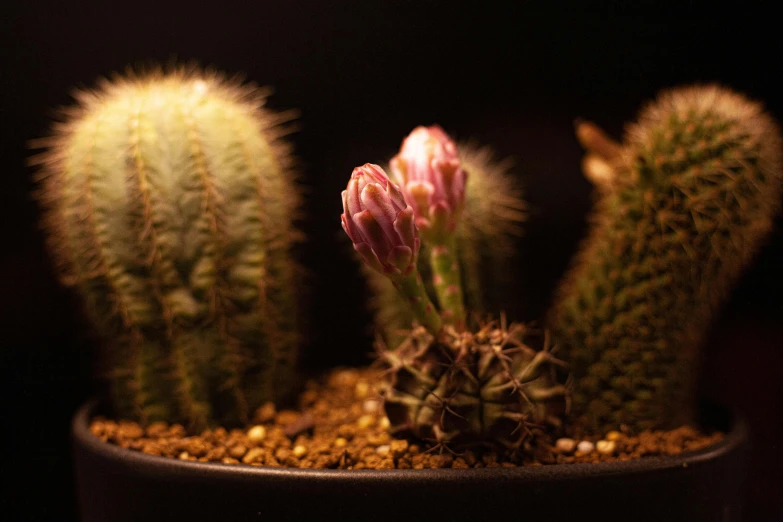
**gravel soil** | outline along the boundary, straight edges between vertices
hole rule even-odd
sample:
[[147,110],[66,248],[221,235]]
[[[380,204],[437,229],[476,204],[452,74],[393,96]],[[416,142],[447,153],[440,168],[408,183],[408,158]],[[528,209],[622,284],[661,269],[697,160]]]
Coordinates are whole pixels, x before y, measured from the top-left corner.
[[352,469],[402,469],[491,467],[626,460],[656,455],[673,455],[710,446],[723,438],[721,433],[703,434],[688,426],[666,431],[647,431],[634,435],[620,431],[575,439],[541,434],[518,451],[499,451],[488,448],[454,449],[396,437],[392,434],[373,385],[378,379],[378,372],[368,369],[337,369],[319,380],[309,382],[300,397],[300,410],[277,410],[270,402],[255,412],[252,424],[244,429],[211,429],[198,434],[189,434],[183,426],[156,423],[143,427],[134,422],[95,418],[90,425],[91,432],[103,441],[148,454],[193,461],[282,467]]

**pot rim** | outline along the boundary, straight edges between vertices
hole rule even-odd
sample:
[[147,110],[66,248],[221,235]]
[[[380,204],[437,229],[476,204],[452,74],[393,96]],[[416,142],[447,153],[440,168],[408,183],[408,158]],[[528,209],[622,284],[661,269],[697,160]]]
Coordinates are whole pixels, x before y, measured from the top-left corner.
[[704,449],[684,452],[678,455],[653,456],[624,461],[589,463],[553,464],[534,466],[452,469],[395,469],[373,470],[310,469],[258,466],[187,461],[167,457],[150,455],[103,442],[89,431],[89,422],[100,401],[93,399],[81,406],[73,418],[71,432],[73,442],[102,460],[112,461],[156,474],[183,474],[208,475],[217,480],[223,478],[256,477],[260,480],[280,478],[351,483],[366,481],[382,483],[412,480],[419,483],[432,481],[479,480],[486,479],[523,481],[533,483],[547,481],[616,475],[632,475],[695,466],[734,452],[748,440],[748,430],[746,422],[738,415],[732,414],[732,426],[720,441]]

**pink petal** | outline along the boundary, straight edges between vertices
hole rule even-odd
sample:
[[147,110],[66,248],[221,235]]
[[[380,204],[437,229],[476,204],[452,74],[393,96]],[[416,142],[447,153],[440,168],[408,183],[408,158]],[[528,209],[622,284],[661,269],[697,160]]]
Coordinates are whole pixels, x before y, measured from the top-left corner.
[[353,222],[351,218],[347,217],[346,214],[341,214],[341,223],[344,230],[353,243],[363,242],[365,239],[362,234]]
[[389,181],[387,185],[387,193],[395,207],[395,211],[400,211],[408,206],[405,200],[405,198],[399,186]]
[[370,248],[375,252],[379,259],[385,259],[393,245],[389,241],[381,226],[369,210],[364,210],[353,216],[353,221],[362,234]]
[[389,197],[383,189],[378,184],[367,184],[361,192],[361,200],[365,209],[371,213],[385,234],[390,244],[394,245],[399,243],[397,236],[394,230],[393,223],[396,217],[397,212]]
[[394,267],[402,273],[405,274],[409,273],[412,267],[414,257],[412,249],[406,246],[395,246],[390,252],[387,259],[387,264]]
[[413,249],[414,256],[419,250],[414,248],[417,235],[417,231],[415,226],[413,208],[408,207],[399,213],[394,223],[394,228],[401,240],[402,244]]
[[347,186],[346,193],[344,197],[344,208],[349,216],[357,213],[362,210],[360,195],[359,179],[352,177]]
[[434,191],[432,184],[426,181],[421,182],[409,182],[406,187],[409,198],[409,204],[413,207],[416,214],[425,217],[429,212],[429,207]]
[[377,256],[371,247],[366,243],[358,243],[354,244],[354,248],[360,255],[367,264],[372,268],[378,271],[383,272],[384,268]]

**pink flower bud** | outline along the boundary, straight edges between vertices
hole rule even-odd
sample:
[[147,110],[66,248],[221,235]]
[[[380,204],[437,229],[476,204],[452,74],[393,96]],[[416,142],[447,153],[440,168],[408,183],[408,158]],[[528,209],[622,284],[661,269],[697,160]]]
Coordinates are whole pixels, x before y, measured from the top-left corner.
[[400,185],[406,200],[414,210],[417,224],[423,232],[436,231],[441,234],[452,232],[456,226],[464,204],[466,175],[460,164],[455,143],[445,133],[439,126],[424,127],[419,125],[403,142],[400,152],[391,161],[390,166],[395,178]]
[[353,243],[355,249],[369,265],[380,272],[390,275],[407,275],[415,268],[420,242],[412,208],[408,206],[398,186],[391,182],[381,167],[373,164],[366,164],[354,169],[346,189],[342,192],[343,212],[341,219],[343,228]]

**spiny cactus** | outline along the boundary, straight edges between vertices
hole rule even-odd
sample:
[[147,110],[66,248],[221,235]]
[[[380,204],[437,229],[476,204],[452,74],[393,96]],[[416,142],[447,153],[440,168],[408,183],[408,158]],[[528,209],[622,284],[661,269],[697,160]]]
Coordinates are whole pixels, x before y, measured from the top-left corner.
[[160,72],[103,82],[98,89],[77,93],[77,106],[68,110],[66,122],[54,126],[54,137],[41,141],[41,196],[49,245],[64,284],[77,288],[105,344],[116,414],[146,422],[158,420],[181,422],[195,430],[215,423],[234,424],[247,420],[249,412],[264,401],[280,399],[291,391],[297,347],[297,267],[291,256],[291,247],[301,236],[294,226],[299,198],[294,178],[289,146],[283,140],[285,115],[275,115],[264,109],[265,92],[215,74],[182,70],[167,74]]
[[[456,244],[461,270],[466,308],[474,313],[498,315],[510,305],[511,296],[509,274],[514,273],[510,266],[514,251],[514,239],[522,234],[521,224],[525,217],[525,206],[519,186],[511,175],[509,161],[497,162],[491,149],[470,143],[457,143],[458,158],[467,175],[465,198],[460,221],[456,227]],[[385,276],[363,265],[363,271],[369,284],[376,331],[388,346],[397,346],[405,339],[413,319],[409,308]],[[417,267],[421,273],[429,295],[433,300],[437,294],[431,283],[431,272],[426,242],[424,243]]]
[[[530,332],[523,325],[486,324],[474,334],[458,318],[457,312],[464,304],[454,305],[453,296],[462,296],[461,288],[453,289],[440,310],[436,309],[426,291],[417,264],[421,242],[417,223],[428,216],[420,204],[413,208],[401,195],[429,188],[402,190],[387,178],[384,171],[376,165],[367,164],[354,170],[343,196],[342,225],[366,265],[389,280],[414,319],[414,327],[399,347],[389,349],[382,341],[378,346],[381,361],[388,367],[383,387],[384,407],[393,430],[445,445],[479,444],[517,448],[535,428],[565,406],[566,389],[556,383],[555,370],[563,364],[551,356],[546,342],[536,350],[528,346]],[[454,224],[434,238],[437,244],[453,245]],[[436,184],[441,173],[430,172],[420,178],[422,184]],[[444,267],[434,259],[432,279],[443,277]],[[456,207],[447,203],[441,217],[449,215],[448,209]],[[443,165],[433,162],[429,168],[434,172]],[[444,203],[444,199],[431,201],[432,206]],[[462,283],[456,278],[449,284],[458,286]],[[434,239],[430,233],[422,233],[423,237]],[[450,164],[446,168],[450,171],[457,170]]]
[[584,164],[586,174],[597,185],[598,199],[591,219],[592,227],[559,291],[548,324],[563,351],[561,356],[571,364],[574,380],[573,411],[578,428],[598,430],[614,429],[623,424],[639,430],[656,426],[667,427],[691,420],[692,392],[699,346],[728,291],[770,232],[781,194],[781,141],[777,125],[758,104],[718,86],[698,86],[667,91],[640,113],[639,122],[628,127],[623,145],[614,143],[592,124],[581,123],[576,132],[588,152]]
[[436,337],[418,326],[398,348],[381,352],[381,360],[388,365],[390,378],[381,387],[385,411],[395,432],[399,434],[409,433],[420,439],[455,447],[476,444],[518,449],[535,430],[547,424],[558,424],[565,405],[565,387],[556,384],[556,370],[564,364],[553,357],[546,346],[531,347],[531,339],[541,344],[540,338],[522,324],[513,324],[508,328],[503,324],[488,323],[473,334],[445,327]]

